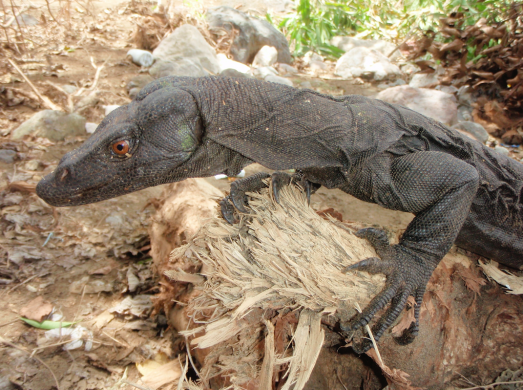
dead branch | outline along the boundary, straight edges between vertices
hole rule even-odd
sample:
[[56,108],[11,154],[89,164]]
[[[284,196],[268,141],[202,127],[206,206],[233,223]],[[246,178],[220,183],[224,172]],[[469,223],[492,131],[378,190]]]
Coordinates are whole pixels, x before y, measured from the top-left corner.
[[62,111],[64,110],[60,107],[54,104],[48,97],[41,95],[37,89],[27,77],[23,72],[11,59],[7,59],[8,61],[17,71],[31,87],[35,93],[46,106],[53,110]]

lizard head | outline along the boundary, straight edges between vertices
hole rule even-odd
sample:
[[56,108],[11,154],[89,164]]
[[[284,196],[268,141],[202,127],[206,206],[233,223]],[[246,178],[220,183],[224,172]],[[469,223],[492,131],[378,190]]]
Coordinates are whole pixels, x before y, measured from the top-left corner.
[[54,171],[43,178],[38,184],[36,190],[38,195],[48,203],[54,206],[72,206],[96,202],[167,182],[177,181],[176,174],[182,164],[189,159],[201,142],[202,128],[198,108],[191,94],[173,87],[160,89],[148,94],[143,94],[136,100],[111,112],[100,124],[93,135],[79,148],[68,153],[63,157]]

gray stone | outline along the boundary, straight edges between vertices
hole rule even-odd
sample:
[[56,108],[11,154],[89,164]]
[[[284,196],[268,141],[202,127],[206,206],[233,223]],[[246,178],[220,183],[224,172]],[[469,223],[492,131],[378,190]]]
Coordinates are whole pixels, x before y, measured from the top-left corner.
[[29,134],[34,136],[45,137],[53,141],[60,141],[64,140],[66,136],[77,136],[85,134],[85,118],[75,113],[68,114],[61,111],[45,110],[37,113],[30,118],[13,131],[11,137],[13,139],[19,139]]
[[277,62],[284,63],[291,63],[292,59],[287,41],[284,35],[273,26],[266,20],[254,18],[240,11],[228,6],[220,6],[207,10],[206,16],[209,26],[209,31],[217,36],[222,36],[224,30],[230,34],[233,28],[238,31],[231,46],[230,52],[234,60],[243,63],[252,63],[256,54],[264,46],[272,46],[276,48],[278,52]]
[[402,85],[406,85],[406,81],[402,79],[398,79],[393,82],[389,83],[383,83],[378,85],[377,88],[381,89],[385,89],[396,86]]
[[236,70],[236,69],[229,68],[224,70],[220,73],[220,76],[228,77],[243,78],[253,78],[253,76],[247,73],[243,73]]
[[148,51],[137,49],[132,49],[127,52],[127,56],[131,57],[133,63],[140,66],[145,67],[149,67],[153,64],[154,60],[153,55]]
[[435,88],[437,90],[450,94],[454,94],[459,91],[458,90],[456,87],[452,86],[437,85]]
[[147,74],[141,74],[134,77],[127,83],[126,88],[131,99],[134,99],[138,94],[141,89],[151,82],[155,80],[154,79],[151,75]]
[[286,74],[293,75],[298,73],[298,70],[295,68],[287,64],[280,63],[276,65],[277,69],[280,74]]
[[198,61],[194,61],[188,58],[179,57],[170,61],[156,60],[152,67],[149,70],[150,75],[155,78],[159,78],[172,75],[175,76],[202,77],[208,76],[209,74],[201,65]]
[[265,77],[265,81],[270,82],[286,85],[291,86],[292,88],[293,84],[292,81],[288,79],[279,76],[273,75],[267,75],[269,76]]
[[426,87],[431,86],[438,83],[439,81],[436,72],[432,72],[434,73],[418,73],[414,74],[410,82],[409,81],[409,86],[413,87],[414,88],[422,88]]
[[256,68],[253,73],[256,77],[264,79],[268,76],[271,75],[278,75],[278,72],[272,67],[259,67],[261,68]]
[[[389,42],[383,40],[363,39],[359,39],[351,37],[345,36],[337,36],[331,39],[331,44],[341,49],[346,52],[348,52],[354,48],[361,47],[377,51],[387,57],[396,49],[396,45]],[[402,58],[401,54],[397,49],[391,57],[391,59],[396,60]]]
[[395,79],[401,77],[402,73],[398,66],[391,63],[389,59],[379,52],[362,47],[356,47],[347,52],[338,60],[336,65],[335,74],[344,78],[369,77],[378,80]]
[[61,87],[65,92],[69,94],[73,94],[78,91],[78,87],[77,87],[73,85],[65,84],[67,85],[62,85]]
[[488,133],[483,126],[477,123],[472,122],[468,121],[463,121],[465,122],[460,122],[452,126],[452,128],[457,130],[485,144],[488,139],[489,134]]
[[[167,75],[165,72],[170,69],[172,75],[189,76],[197,72],[189,72],[190,67],[196,67],[200,73],[205,72],[204,76],[209,73],[218,74],[220,71],[215,51],[206,41],[198,29],[194,26],[185,24],[179,27],[175,30],[167,37],[162,40],[152,54],[156,62],[150,70],[152,77],[161,77]],[[153,70],[159,61],[166,63],[176,63],[176,66],[169,68],[169,66],[161,66],[161,71]],[[175,73],[181,70],[183,74]]]
[[15,151],[11,150],[4,149],[0,149],[0,162],[10,164],[14,163],[17,153]]
[[242,73],[249,74],[251,73],[251,69],[249,66],[239,62],[229,59],[225,54],[221,53],[217,54],[218,63],[220,68],[220,75],[224,70],[229,69],[233,69],[237,71]]
[[272,66],[276,63],[278,55],[278,51],[275,47],[266,45],[261,48],[255,56],[253,62],[253,67],[259,67]]
[[311,83],[309,81],[305,81],[300,84],[301,88],[313,89],[311,88],[313,88]]
[[461,105],[468,106],[472,106],[473,102],[474,102],[472,96],[472,90],[469,85],[465,85],[461,87],[460,87],[457,93],[458,103]]
[[509,154],[509,150],[507,148],[500,146],[495,146],[494,150],[501,154],[508,156]]
[[400,65],[400,67],[403,73],[408,76],[412,75],[419,72],[421,69],[416,65],[412,63],[407,63]]
[[305,65],[308,66],[314,61],[321,62],[323,62],[324,58],[318,54],[312,51],[308,51],[303,57],[302,60]]
[[18,14],[17,19],[18,23],[22,26],[35,26],[39,24],[39,20],[33,16],[29,14],[24,13],[19,15]]
[[457,120],[460,122],[471,121],[473,121],[472,111],[473,111],[472,107],[464,105],[459,105],[461,106],[458,106]]
[[431,89],[417,88],[413,88],[407,85],[403,85],[389,88],[381,92],[375,97],[387,102],[401,105],[448,125],[456,124],[457,110],[456,98],[452,95],[439,91]]

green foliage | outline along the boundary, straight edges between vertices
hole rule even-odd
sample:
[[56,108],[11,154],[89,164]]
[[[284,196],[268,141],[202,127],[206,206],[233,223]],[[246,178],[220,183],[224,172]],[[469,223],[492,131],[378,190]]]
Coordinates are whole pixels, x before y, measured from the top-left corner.
[[[462,12],[464,16],[464,26],[476,23],[481,17],[493,22],[501,21],[507,14],[510,0],[345,0],[296,0],[296,8],[295,12],[281,20],[278,26],[287,35],[296,56],[300,56],[311,50],[330,57],[339,57],[343,52],[330,44],[330,40],[337,35],[356,35],[362,38],[382,38],[398,42],[406,38],[424,31],[438,31],[439,19],[447,16],[452,12]],[[277,24],[269,14],[267,19],[275,25]]]

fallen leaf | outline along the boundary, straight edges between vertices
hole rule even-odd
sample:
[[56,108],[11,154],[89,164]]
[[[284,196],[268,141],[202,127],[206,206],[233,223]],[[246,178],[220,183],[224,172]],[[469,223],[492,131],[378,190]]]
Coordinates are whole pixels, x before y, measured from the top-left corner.
[[45,318],[53,311],[53,306],[50,302],[46,301],[43,297],[39,296],[31,301],[24,307],[20,311],[19,313],[22,317],[39,322],[42,322],[44,318]]
[[457,275],[464,281],[467,288],[477,294],[481,294],[480,293],[481,286],[486,284],[485,279],[478,275],[470,268],[465,267],[459,264],[455,267]]
[[489,263],[484,263],[480,260],[478,260],[479,264],[483,271],[487,276],[508,289],[507,293],[516,295],[523,294],[523,278],[514,275],[503,271],[498,268],[498,263],[492,261]]

